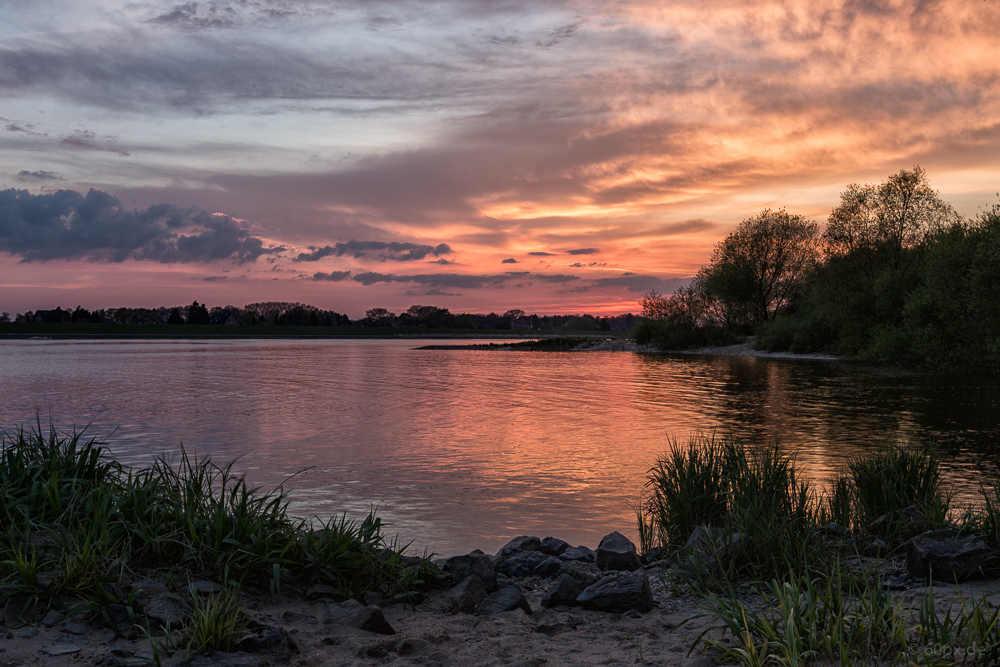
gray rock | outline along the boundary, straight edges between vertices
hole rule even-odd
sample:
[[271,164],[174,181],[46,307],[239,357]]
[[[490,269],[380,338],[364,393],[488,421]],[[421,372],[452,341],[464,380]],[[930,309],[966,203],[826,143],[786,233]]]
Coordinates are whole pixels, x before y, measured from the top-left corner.
[[497,571],[509,577],[530,577],[539,566],[549,558],[543,554],[537,551],[522,551],[514,554],[507,558],[497,562]]
[[271,626],[264,626],[251,633],[246,634],[237,641],[235,647],[239,652],[254,653],[258,653],[271,650],[284,645],[288,634],[284,629]]
[[477,607],[475,612],[479,615],[489,615],[511,611],[519,608],[529,615],[533,613],[522,591],[518,588],[508,587],[503,587],[486,597]]
[[63,643],[57,643],[39,648],[40,652],[46,655],[55,657],[58,656],[78,653],[81,651],[81,647],[73,644]]
[[188,602],[178,595],[170,592],[164,592],[150,593],[143,589],[138,596],[137,607],[149,622],[151,631],[163,628],[179,629],[193,614],[193,608]]
[[325,599],[334,600],[340,598],[340,589],[326,584],[316,584],[305,590],[305,600],[311,602]]
[[543,561],[534,569],[533,574],[543,578],[554,578],[558,575],[563,564],[561,560],[555,557],[548,557]]
[[286,623],[297,623],[302,622],[313,625],[317,625],[317,620],[316,616],[288,610],[282,614],[282,621]]
[[219,584],[209,581],[195,581],[188,586],[192,596],[201,596],[208,597],[217,595],[222,592],[222,588]]
[[712,554],[721,541],[724,533],[722,529],[706,525],[700,525],[695,528],[685,544],[685,549],[691,552],[706,554]]
[[632,609],[644,612],[650,611],[655,606],[646,570],[640,569],[631,572],[610,576],[586,588],[577,598],[577,602],[586,609],[614,613],[622,613]]
[[619,532],[614,532],[603,537],[596,552],[596,563],[599,569],[603,571],[613,570],[618,571],[633,571],[642,567],[635,545]]
[[18,639],[31,639],[35,637],[39,634],[39,630],[37,628],[29,627],[20,630],[14,634]]
[[574,578],[585,588],[603,579],[605,575],[595,565],[583,562],[570,561],[564,562],[559,571],[560,576],[565,574]]
[[330,603],[325,605],[322,623],[325,625],[347,623],[351,617],[363,607],[357,600],[351,599],[341,603]]
[[546,537],[541,542],[538,551],[549,556],[558,557],[570,547],[568,543],[560,539],[552,537]]
[[127,636],[133,628],[133,620],[125,606],[120,604],[110,604],[105,609],[107,619],[115,633],[119,636]]
[[555,635],[574,630],[583,623],[583,618],[577,614],[567,613],[555,613],[551,612],[543,616],[533,630],[533,631],[550,636]]
[[452,575],[455,582],[461,582],[468,577],[475,575],[482,581],[488,593],[497,590],[496,568],[492,557],[477,549],[465,555],[448,558],[442,565],[444,570]]
[[471,614],[475,613],[477,605],[484,600],[488,594],[484,582],[477,576],[471,574],[448,592],[448,611]]
[[350,624],[354,627],[369,632],[386,635],[395,635],[395,630],[386,619],[381,609],[375,606],[369,605],[357,612],[351,619]]
[[918,505],[914,504],[903,509],[885,514],[874,521],[868,526],[868,532],[873,535],[884,537],[894,537],[898,535],[900,539],[907,540],[928,531],[930,523]]
[[75,619],[65,624],[60,630],[62,633],[74,635],[84,635],[87,631],[87,625],[86,621],[79,619]]
[[566,549],[559,557],[564,561],[589,562],[594,562],[594,552],[585,546],[578,546]]
[[37,620],[44,610],[44,607],[40,601],[29,602],[28,597],[18,596],[13,596],[8,598],[4,610],[3,618],[5,624],[8,629],[15,629]]
[[577,606],[577,596],[584,590],[584,586],[575,578],[567,574],[564,574],[560,576],[555,585],[542,599],[542,605],[547,608],[561,605],[570,606]]
[[906,543],[907,561],[907,569],[912,577],[922,579],[932,576],[934,580],[941,580],[951,582],[963,580],[980,573],[980,564],[989,552],[987,546],[975,535],[952,530],[927,531],[913,538]]
[[508,542],[496,555],[495,560],[500,561],[508,558],[522,552],[533,552],[539,549],[541,542],[538,537],[528,536],[519,536]]
[[62,613],[57,610],[53,609],[47,612],[40,622],[41,625],[46,628],[51,628],[61,622],[65,617]]

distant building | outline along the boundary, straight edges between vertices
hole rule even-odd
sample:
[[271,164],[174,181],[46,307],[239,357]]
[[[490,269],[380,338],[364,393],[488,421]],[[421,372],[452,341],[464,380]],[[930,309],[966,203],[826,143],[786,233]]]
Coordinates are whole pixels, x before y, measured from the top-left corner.
[[41,323],[67,323],[71,322],[72,318],[71,312],[58,307],[53,310],[41,310],[35,311],[30,321]]
[[530,317],[520,316],[511,321],[510,328],[514,330],[528,330],[533,329],[533,324]]

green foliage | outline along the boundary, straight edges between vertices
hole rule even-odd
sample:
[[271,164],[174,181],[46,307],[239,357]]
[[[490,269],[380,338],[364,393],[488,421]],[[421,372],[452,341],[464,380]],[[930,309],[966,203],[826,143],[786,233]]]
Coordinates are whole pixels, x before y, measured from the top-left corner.
[[186,648],[190,651],[204,652],[217,650],[230,653],[247,625],[248,619],[240,605],[238,591],[227,587],[216,595],[206,596],[195,595],[192,616],[182,631],[187,641]]
[[161,458],[145,469],[131,470],[110,459],[97,439],[84,441],[80,433],[60,437],[53,429],[44,437],[40,427],[33,431],[21,430],[0,440],[0,583],[39,599],[52,599],[63,593],[81,596],[95,609],[114,602],[104,584],[119,582],[127,572],[159,568],[181,577],[211,578],[229,586],[255,582],[272,588],[327,583],[339,586],[346,597],[372,589],[390,595],[432,583],[434,570],[424,559],[404,557],[402,548],[385,537],[380,520],[373,513],[359,523],[343,516],[329,520],[316,531],[304,520],[288,516],[286,497],[281,489],[265,492],[250,486],[230,465],[218,466],[210,460],[190,457],[182,450],[175,465]]
[[941,457],[934,444],[915,445],[909,446],[899,443],[879,444],[875,449],[855,455],[848,459],[847,465],[850,493],[855,502],[855,524],[863,526],[888,513],[898,511],[914,504],[918,505],[932,523],[943,524],[949,507],[949,501],[942,488],[940,465]]

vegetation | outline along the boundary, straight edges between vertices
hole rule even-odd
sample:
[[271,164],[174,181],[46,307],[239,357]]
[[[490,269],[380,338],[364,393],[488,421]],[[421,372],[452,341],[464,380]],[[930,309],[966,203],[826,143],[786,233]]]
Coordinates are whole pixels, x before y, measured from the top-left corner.
[[[942,484],[939,452],[932,446],[885,443],[849,459],[827,493],[819,494],[797,479],[793,460],[781,454],[775,443],[757,444],[732,436],[695,437],[685,444],[674,443],[649,471],[645,498],[637,510],[644,550],[658,545],[673,555],[675,584],[701,595],[703,614],[720,622],[695,642],[743,665],[866,664],[995,664],[1000,657],[1000,612],[985,599],[962,598],[942,609],[931,591],[921,597],[901,598],[889,593],[879,568],[879,559],[898,553],[908,536],[900,523],[889,520],[916,504],[927,519],[920,530],[950,527],[977,534],[989,544],[995,544],[1000,517],[1000,475],[982,483],[983,503],[952,512],[949,494]],[[859,567],[861,553],[876,557]],[[839,529],[827,523],[832,519],[841,524]],[[700,548],[687,544],[700,539]]]
[[252,487],[228,465],[218,466],[209,460],[190,457],[182,450],[176,463],[159,458],[148,468],[130,469],[109,458],[101,442],[74,435],[43,434],[40,426],[34,431],[21,430],[0,440],[0,583],[6,592],[55,606],[63,596],[77,597],[84,607],[98,613],[110,604],[132,605],[134,581],[150,576],[180,583],[206,577],[221,584],[231,592],[199,608],[197,646],[220,646],[235,633],[232,592],[244,585],[262,586],[272,591],[321,583],[335,586],[345,599],[373,589],[389,597],[432,584],[436,570],[426,559],[403,556],[404,549],[385,536],[380,519],[374,513],[358,523],[342,516],[314,525],[288,515],[287,500],[282,489],[266,492]]
[[636,338],[668,350],[731,343],[753,333],[758,347],[771,351],[824,352],[873,363],[934,369],[1000,370],[1000,204],[965,221],[931,187],[925,171],[917,167],[891,175],[879,184],[849,184],[820,235],[815,224],[781,211],[767,211],[746,220],[716,247],[710,264],[702,268],[691,283],[668,298],[652,292],[642,302],[642,321],[635,329]]

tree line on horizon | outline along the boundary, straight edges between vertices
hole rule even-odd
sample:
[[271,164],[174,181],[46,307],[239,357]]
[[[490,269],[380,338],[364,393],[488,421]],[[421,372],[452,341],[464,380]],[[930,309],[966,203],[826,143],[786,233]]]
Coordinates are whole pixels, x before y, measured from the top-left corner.
[[[637,318],[632,313],[615,316],[569,315],[542,316],[535,314],[529,315],[519,309],[512,309],[500,314],[492,312],[486,314],[470,313],[453,314],[446,308],[422,305],[411,306],[407,311],[397,314],[385,308],[372,308],[367,311],[364,318],[353,320],[344,314],[296,302],[262,302],[249,304],[242,307],[230,306],[209,307],[195,301],[187,306],[148,308],[115,308],[88,310],[79,306],[73,310],[61,308],[31,311],[16,316],[13,321],[22,322],[196,325],[287,326],[329,326],[438,328],[504,330],[517,329],[534,330],[611,331],[630,331]],[[0,322],[11,322],[10,314],[2,313]]]
[[963,218],[931,188],[925,171],[918,166],[892,175],[879,184],[850,184],[822,227],[800,215],[770,208],[744,221],[715,247],[711,259],[688,284],[668,296],[650,292],[641,300],[641,320],[634,331],[636,339],[668,350],[729,344],[753,335],[758,349],[804,353],[823,352],[873,363],[924,368],[1000,370],[1000,203],[970,219]]

